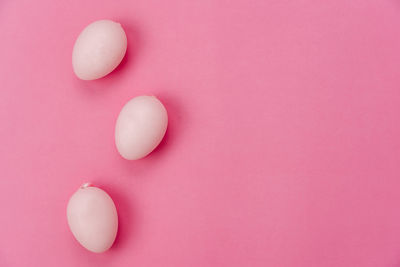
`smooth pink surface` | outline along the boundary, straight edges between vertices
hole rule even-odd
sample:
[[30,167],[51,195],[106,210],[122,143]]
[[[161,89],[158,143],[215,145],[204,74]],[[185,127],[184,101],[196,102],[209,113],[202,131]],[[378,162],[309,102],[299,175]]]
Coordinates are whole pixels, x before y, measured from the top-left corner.
[[[309,267],[400,266],[400,4],[397,0],[277,1],[256,0],[216,1],[138,0],[105,1],[1,0],[0,5],[0,137],[1,143],[0,178],[0,266],[69,267],[73,266],[226,267]],[[83,182],[90,180],[111,194],[117,206],[120,226],[116,242],[111,250],[101,255],[90,253],[77,244],[68,228],[65,213],[68,199]],[[153,93],[166,105],[170,121],[166,137],[160,146],[148,157],[136,162],[126,161],[118,155],[114,142],[115,121],[122,106],[133,96]],[[79,80],[73,73],[71,63],[72,47],[79,32],[91,21],[107,18],[121,22],[128,35],[128,55],[115,72],[100,80],[89,82]]]

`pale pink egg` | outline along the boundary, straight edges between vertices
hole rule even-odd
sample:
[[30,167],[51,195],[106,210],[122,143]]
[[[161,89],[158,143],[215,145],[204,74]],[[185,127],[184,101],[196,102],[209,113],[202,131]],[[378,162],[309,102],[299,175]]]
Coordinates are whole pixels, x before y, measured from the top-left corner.
[[138,96],[127,102],[121,111],[116,122],[115,135],[115,142],[118,151],[123,158],[130,160],[136,160],[144,157],[156,148],[163,138],[167,129],[168,121],[168,117],[167,112],[163,104],[154,96]]
[[120,24],[110,20],[99,20],[90,24],[81,32],[74,45],[72,56],[72,63],[75,74],[82,80],[92,80],[100,78],[112,72],[121,62],[126,52],[127,44],[127,38],[125,33]]
[[79,188],[72,196],[69,201],[67,208],[67,218],[70,229],[77,241],[84,247],[90,251],[97,253],[103,252],[109,249],[115,240],[118,228],[118,217],[116,208],[112,199],[105,191],[86,183]]

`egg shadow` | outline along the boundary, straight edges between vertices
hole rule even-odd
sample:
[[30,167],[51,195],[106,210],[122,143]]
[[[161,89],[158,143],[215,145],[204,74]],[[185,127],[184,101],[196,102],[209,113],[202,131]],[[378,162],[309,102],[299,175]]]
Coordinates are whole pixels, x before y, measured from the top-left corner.
[[121,24],[126,34],[127,38],[127,48],[126,53],[123,59],[119,65],[106,77],[110,76],[111,79],[113,76],[117,76],[122,74],[134,66],[134,59],[138,57],[142,44],[141,33],[140,35],[139,29],[134,23],[123,20],[116,20]]
[[174,144],[177,138],[182,132],[181,124],[182,120],[182,116],[181,107],[180,103],[177,98],[166,93],[160,93],[155,96],[164,104],[168,114],[168,126],[165,134],[159,145],[151,152],[148,157],[155,158],[161,156],[166,152],[167,148]]
[[129,199],[119,190],[114,185],[107,183],[95,181],[98,179],[95,179],[94,184],[108,193],[113,200],[117,209],[118,217],[118,230],[117,235],[112,247],[111,246],[110,252],[117,252],[121,248],[125,246],[132,236],[135,236],[136,225],[134,212],[135,210],[134,205],[132,199]]
[[140,50],[142,46],[142,40],[140,30],[136,27],[134,23],[128,21],[115,19],[115,21],[120,22],[126,34],[127,38],[127,49],[124,57],[120,63],[112,72],[105,76],[101,78],[94,80],[80,80],[74,73],[75,79],[75,83],[77,87],[85,91],[89,94],[96,95],[100,92],[114,92],[114,88],[118,88],[119,84],[124,81],[128,72],[132,73],[134,71],[135,67],[136,58],[138,57]]

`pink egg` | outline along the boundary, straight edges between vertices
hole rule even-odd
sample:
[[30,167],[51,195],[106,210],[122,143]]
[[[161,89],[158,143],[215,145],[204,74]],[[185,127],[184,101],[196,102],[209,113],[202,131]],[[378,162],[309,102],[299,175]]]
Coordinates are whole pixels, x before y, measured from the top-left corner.
[[86,183],[79,188],[72,196],[69,201],[67,208],[67,218],[70,229],[77,241],[84,247],[90,251],[97,253],[103,252],[109,249],[112,245],[116,237],[118,226],[118,218],[116,208],[112,199],[105,191]]
[[112,72],[121,62],[125,54],[127,46],[127,38],[125,33],[120,24],[109,20],[101,20],[93,22],[89,25],[81,32],[74,45],[72,56],[72,63],[75,74],[82,80],[92,80],[100,78]]
[[167,112],[163,104],[154,96],[139,96],[130,100],[122,109],[117,119],[115,131],[115,141],[117,149],[122,157],[129,160],[136,160],[144,157],[156,148],[163,138],[167,128],[168,122],[168,117]]

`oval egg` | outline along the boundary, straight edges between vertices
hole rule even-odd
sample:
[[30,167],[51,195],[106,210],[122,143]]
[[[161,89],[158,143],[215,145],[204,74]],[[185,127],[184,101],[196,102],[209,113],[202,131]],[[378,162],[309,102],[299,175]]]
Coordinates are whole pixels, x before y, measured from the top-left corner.
[[116,122],[115,135],[115,142],[118,151],[122,157],[128,160],[136,160],[144,157],[156,148],[163,138],[167,129],[168,121],[168,117],[167,112],[163,104],[154,96],[138,96],[127,102],[121,111]]
[[125,33],[120,24],[110,20],[99,20],[90,24],[81,32],[76,41],[73,49],[72,60],[73,70],[78,77],[83,80],[94,80],[105,76],[114,70],[122,60],[126,52],[127,46],[127,38]]
[[80,187],[72,196],[69,201],[67,208],[67,218],[70,229],[77,241],[84,247],[90,251],[97,253],[103,252],[109,249],[112,245],[116,236],[118,228],[118,217],[116,208],[114,203],[110,196],[104,191],[87,183]]

